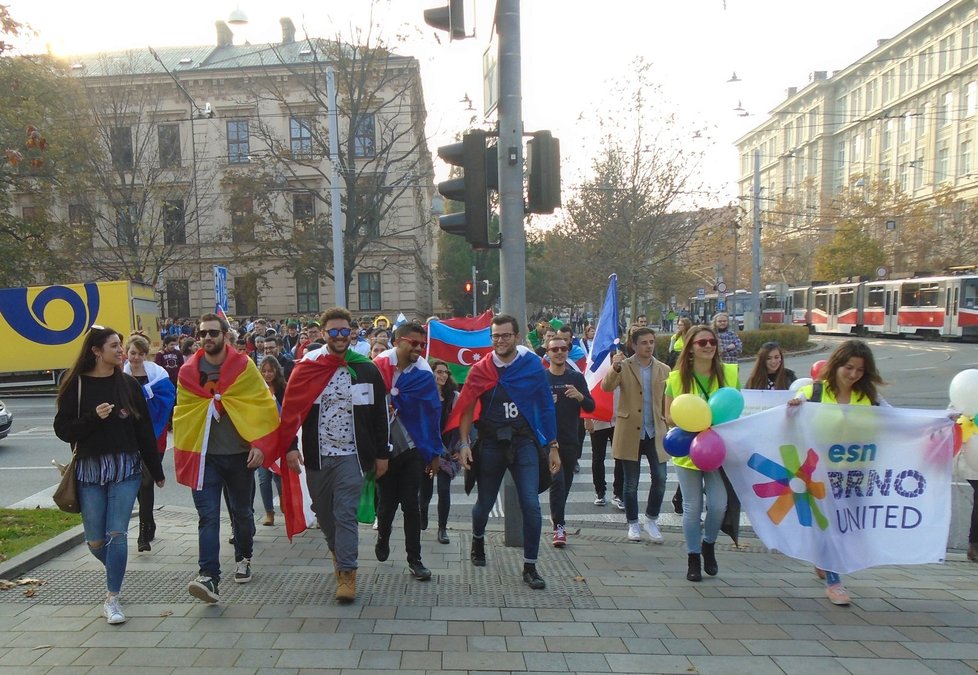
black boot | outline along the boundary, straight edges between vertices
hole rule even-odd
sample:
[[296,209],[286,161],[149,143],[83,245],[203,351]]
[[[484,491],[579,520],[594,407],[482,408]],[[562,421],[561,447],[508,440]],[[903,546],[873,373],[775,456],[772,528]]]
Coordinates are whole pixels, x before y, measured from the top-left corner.
[[155,540],[156,526],[155,519],[151,517],[147,525],[146,541],[151,542]]
[[148,524],[144,522],[140,522],[138,539],[137,540],[137,548],[138,552],[144,552],[151,551],[151,547],[147,535],[149,529]]
[[703,540],[702,545],[702,551],[703,569],[709,576],[716,576],[718,572],[718,565],[715,554],[715,543],[709,543]]
[[420,509],[419,513],[420,519],[420,530],[428,530],[428,509],[427,505],[423,505]]
[[702,581],[701,564],[701,555],[697,553],[690,553],[688,556],[688,571],[686,577],[688,581],[697,582]]
[[477,538],[473,537],[470,556],[472,564],[475,566],[486,566],[486,558],[484,542],[484,538]]
[[437,539],[438,543],[443,544],[449,544],[450,542],[447,532],[446,528],[439,528],[437,534]]

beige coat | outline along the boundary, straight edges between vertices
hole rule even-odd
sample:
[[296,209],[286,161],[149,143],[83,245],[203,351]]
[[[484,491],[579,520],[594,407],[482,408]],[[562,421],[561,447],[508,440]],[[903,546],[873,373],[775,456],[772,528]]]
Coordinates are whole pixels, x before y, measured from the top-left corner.
[[[633,356],[621,362],[621,372],[617,372],[612,368],[606,375],[601,384],[603,390],[611,392],[619,388],[619,398],[616,410],[616,421],[612,444],[613,458],[618,459],[637,461],[643,423],[643,394],[639,362]],[[652,388],[656,451],[660,461],[666,461],[669,457],[662,446],[667,429],[664,413],[664,390],[670,370],[667,366],[653,358]]]

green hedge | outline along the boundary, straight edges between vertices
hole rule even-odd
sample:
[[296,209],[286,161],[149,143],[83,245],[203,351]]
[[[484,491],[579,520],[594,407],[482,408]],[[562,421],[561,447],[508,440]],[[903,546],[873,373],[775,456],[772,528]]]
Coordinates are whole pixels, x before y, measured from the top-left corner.
[[[743,343],[743,357],[756,355],[760,348],[764,343],[773,341],[779,343],[786,352],[796,351],[805,348],[809,339],[809,332],[806,326],[791,326],[775,324],[763,324],[761,330],[751,331],[740,331],[739,335]],[[665,360],[672,334],[658,334],[656,338],[655,356],[660,360]]]

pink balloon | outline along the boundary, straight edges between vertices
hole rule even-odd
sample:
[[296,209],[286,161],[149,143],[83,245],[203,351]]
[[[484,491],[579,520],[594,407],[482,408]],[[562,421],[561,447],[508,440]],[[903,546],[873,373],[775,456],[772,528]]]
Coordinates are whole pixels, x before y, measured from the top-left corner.
[[821,360],[817,361],[812,365],[810,370],[810,374],[813,380],[817,381],[822,378],[823,373],[824,369],[828,362],[825,358]]
[[691,444],[689,456],[698,469],[705,471],[713,471],[718,469],[725,460],[726,451],[723,439],[712,429],[706,429],[698,434]]

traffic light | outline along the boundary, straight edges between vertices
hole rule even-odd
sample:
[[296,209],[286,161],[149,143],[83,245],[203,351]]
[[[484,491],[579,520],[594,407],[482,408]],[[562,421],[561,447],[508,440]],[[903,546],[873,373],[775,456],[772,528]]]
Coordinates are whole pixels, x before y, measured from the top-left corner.
[[449,32],[452,40],[465,38],[463,0],[450,0],[448,5],[424,10],[424,19],[427,24],[437,29]]
[[480,249],[493,248],[488,239],[489,200],[489,189],[498,189],[498,174],[496,148],[486,149],[487,132],[480,130],[472,130],[463,134],[463,141],[438,148],[437,155],[451,165],[463,168],[463,177],[438,183],[438,192],[447,199],[464,202],[464,211],[440,216],[438,225],[447,233],[464,237],[473,248]]
[[536,131],[527,144],[528,183],[527,196],[527,213],[552,214],[556,208],[561,206],[560,183],[560,162],[559,139],[553,138],[550,131]]
[[470,280],[468,280],[463,283],[464,297],[465,301],[471,302],[473,295],[473,282]]

